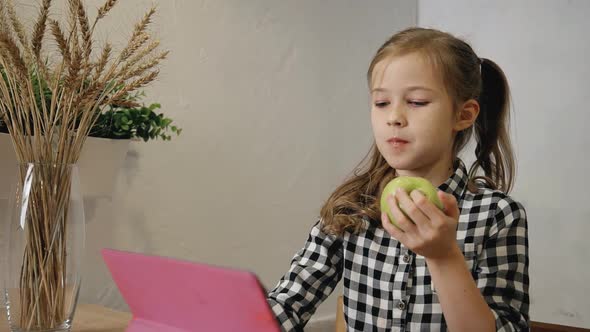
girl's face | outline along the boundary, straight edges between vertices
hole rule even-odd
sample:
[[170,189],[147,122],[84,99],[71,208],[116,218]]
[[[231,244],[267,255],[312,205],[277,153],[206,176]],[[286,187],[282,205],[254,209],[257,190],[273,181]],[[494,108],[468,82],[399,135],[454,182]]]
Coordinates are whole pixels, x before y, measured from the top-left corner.
[[417,52],[404,55],[387,58],[375,65],[372,75],[371,106],[371,117],[373,132],[377,147],[390,166],[394,168],[399,175],[420,176],[428,176],[439,170],[448,170],[452,165],[452,149],[457,123],[452,101],[439,77],[432,66]]

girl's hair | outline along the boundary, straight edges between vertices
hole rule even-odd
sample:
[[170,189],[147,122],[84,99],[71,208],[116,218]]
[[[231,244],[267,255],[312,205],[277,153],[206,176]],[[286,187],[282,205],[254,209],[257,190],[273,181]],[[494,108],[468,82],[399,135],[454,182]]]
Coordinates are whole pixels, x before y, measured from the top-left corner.
[[[373,71],[377,63],[390,58],[411,53],[418,53],[428,61],[440,75],[457,112],[464,101],[476,99],[480,105],[480,111],[474,126],[457,133],[453,147],[454,158],[464,148],[474,132],[477,145],[475,151],[476,159],[469,171],[468,189],[473,192],[477,191],[478,181],[483,181],[488,187],[508,193],[512,189],[515,165],[509,134],[509,89],[506,77],[498,65],[489,59],[479,59],[469,44],[447,33],[432,29],[420,28],[409,28],[394,35],[379,48],[370,65],[367,74],[369,89],[373,84]],[[363,218],[373,221],[380,221],[380,195],[385,185],[393,178],[395,173],[373,143],[371,150],[358,166],[352,176],[336,189],[321,208],[320,216],[322,229],[328,233],[338,235],[348,232],[358,233],[363,226]],[[479,171],[484,171],[482,176],[477,175]]]

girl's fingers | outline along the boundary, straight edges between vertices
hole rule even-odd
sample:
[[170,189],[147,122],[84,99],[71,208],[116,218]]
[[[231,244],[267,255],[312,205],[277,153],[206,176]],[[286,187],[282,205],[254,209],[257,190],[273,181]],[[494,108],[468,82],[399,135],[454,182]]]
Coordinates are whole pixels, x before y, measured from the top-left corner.
[[416,233],[416,226],[404,213],[400,208],[396,196],[390,195],[387,201],[392,214],[395,219],[395,225],[405,233]]

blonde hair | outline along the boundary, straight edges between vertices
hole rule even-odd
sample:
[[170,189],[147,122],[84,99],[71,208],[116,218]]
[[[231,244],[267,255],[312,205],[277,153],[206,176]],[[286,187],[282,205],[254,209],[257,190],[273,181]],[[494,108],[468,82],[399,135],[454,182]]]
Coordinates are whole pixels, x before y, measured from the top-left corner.
[[[389,58],[416,52],[429,61],[440,75],[456,108],[469,99],[476,99],[480,105],[480,112],[474,126],[457,133],[453,146],[453,152],[455,156],[464,148],[474,133],[477,144],[475,151],[476,160],[470,168],[468,186],[469,190],[476,192],[479,180],[492,189],[497,189],[508,193],[512,188],[515,165],[509,133],[509,113],[510,95],[506,76],[497,64],[488,59],[480,59],[468,43],[447,33],[432,29],[420,28],[409,28],[394,35],[379,48],[370,64],[367,74],[368,86],[372,87],[373,71],[377,63]],[[380,220],[379,199],[384,186],[393,178],[395,173],[373,143],[371,150],[358,166],[352,176],[335,190],[321,208],[320,214],[322,231],[340,236],[345,232],[358,233],[364,225],[362,219],[373,221]],[[483,170],[483,175],[476,175]]]

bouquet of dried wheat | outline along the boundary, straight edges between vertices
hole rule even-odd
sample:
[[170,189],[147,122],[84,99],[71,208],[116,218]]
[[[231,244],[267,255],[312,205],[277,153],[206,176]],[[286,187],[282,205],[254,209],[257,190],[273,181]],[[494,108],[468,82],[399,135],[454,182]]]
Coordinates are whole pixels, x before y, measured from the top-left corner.
[[[20,166],[20,182],[24,184],[31,171],[25,165],[33,163],[44,166],[35,168],[35,176],[40,179],[30,190],[28,203],[30,211],[26,215],[26,244],[23,252],[19,291],[20,307],[20,326],[26,329],[51,329],[62,323],[66,315],[64,311],[66,260],[66,223],[71,175],[63,165],[76,164],[85,140],[104,105],[125,102],[125,96],[153,81],[158,76],[160,63],[169,52],[159,50],[159,42],[147,31],[156,10],[152,7],[135,26],[125,47],[116,52],[108,41],[98,48],[93,37],[94,29],[116,4],[118,0],[108,0],[97,11],[92,21],[82,0],[67,0],[66,23],[52,19],[52,0],[42,0],[39,6],[39,13],[29,33],[19,18],[12,0],[0,0],[0,119],[7,125]],[[59,52],[46,51],[45,43],[54,43]]]

